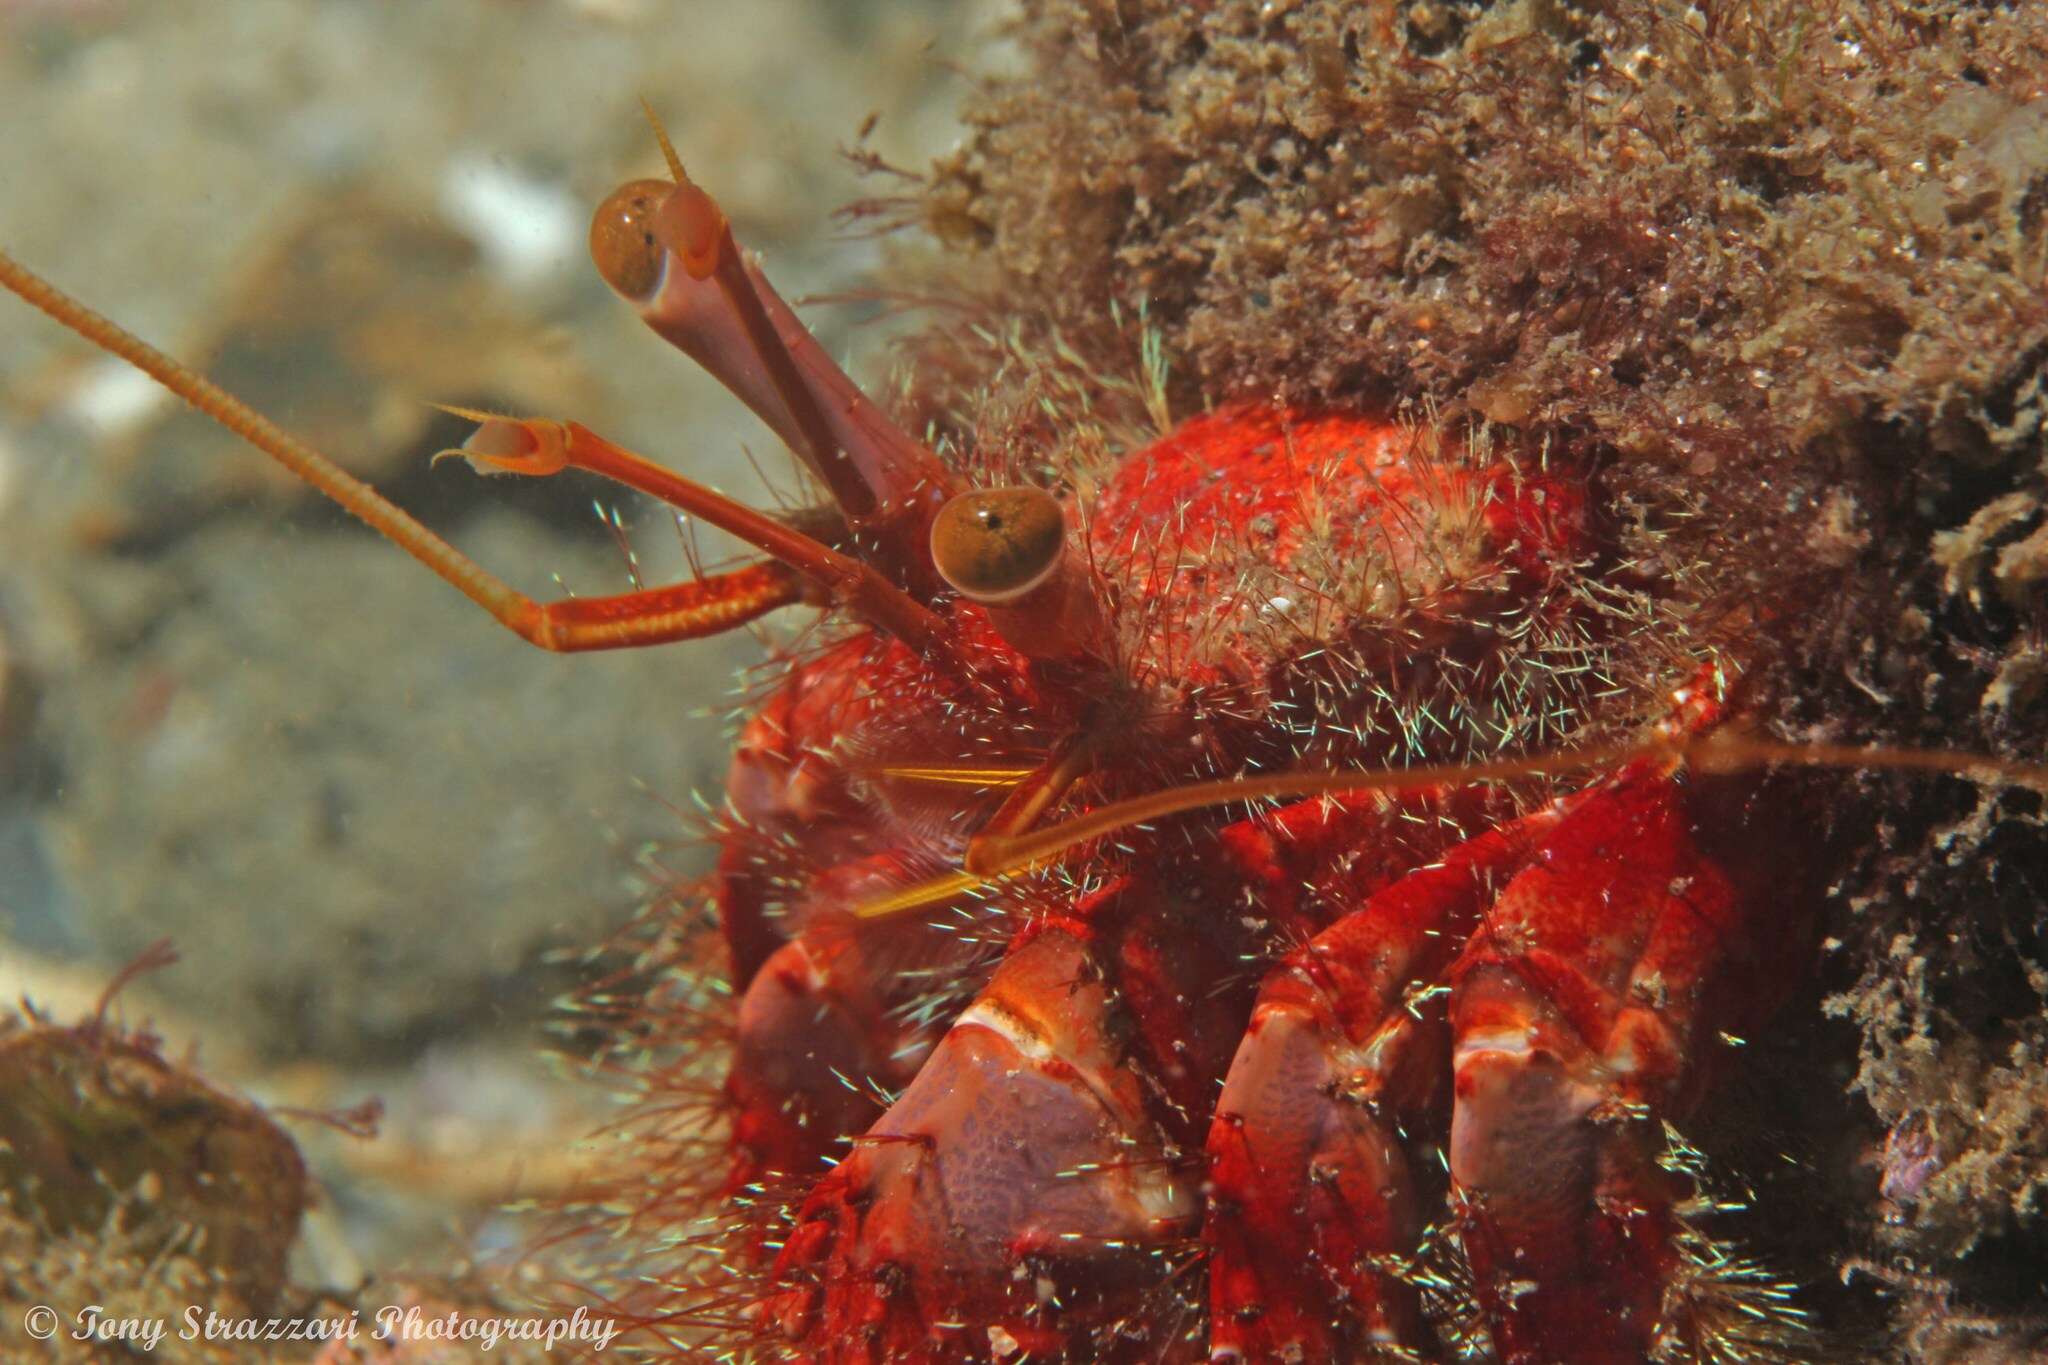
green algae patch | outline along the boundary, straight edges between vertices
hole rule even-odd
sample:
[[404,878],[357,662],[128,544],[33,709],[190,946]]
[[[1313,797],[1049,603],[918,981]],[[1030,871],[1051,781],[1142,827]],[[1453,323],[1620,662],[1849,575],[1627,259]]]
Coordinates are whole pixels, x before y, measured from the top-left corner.
[[71,1029],[30,1023],[0,1035],[0,1189],[11,1216],[54,1239],[105,1231],[126,1245],[151,1246],[160,1258],[176,1257],[207,1268],[253,1312],[271,1307],[284,1283],[285,1258],[309,1199],[306,1170],[294,1143],[259,1107],[223,1092],[160,1054],[148,1037],[115,1034],[95,1023]]

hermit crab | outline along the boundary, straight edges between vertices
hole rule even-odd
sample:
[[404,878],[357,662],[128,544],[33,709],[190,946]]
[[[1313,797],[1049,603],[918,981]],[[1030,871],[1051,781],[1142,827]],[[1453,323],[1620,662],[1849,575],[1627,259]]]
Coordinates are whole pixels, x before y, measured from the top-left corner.
[[[1716,1199],[1681,1129],[1739,1039],[1766,1019],[1813,948],[1825,825],[1792,782],[1758,774],[1771,745],[1727,739],[1742,700],[1740,629],[1658,653],[1653,591],[1630,580],[1581,467],[1416,414],[1255,404],[1215,409],[1131,449],[937,448],[900,429],[815,344],[664,141],[671,178],[630,182],[599,207],[590,234],[597,269],[653,329],[723,381],[798,455],[830,502],[780,517],[745,508],[571,422],[484,415],[459,455],[482,471],[539,477],[577,466],[728,530],[766,558],[670,587],[541,603],[514,591],[271,423],[1,256],[0,284],[153,375],[321,489],[538,647],[567,652],[685,641],[807,604],[833,623],[761,696],[732,757],[712,888],[733,1007],[710,1156],[644,1174],[671,1221],[716,1225],[715,1253],[619,1292],[620,1305],[685,1349],[850,1362],[1046,1359],[1719,1359],[1796,1342],[1801,1315],[1785,1290],[1701,1229]],[[1613,638],[1646,634],[1631,679],[1603,672]]]

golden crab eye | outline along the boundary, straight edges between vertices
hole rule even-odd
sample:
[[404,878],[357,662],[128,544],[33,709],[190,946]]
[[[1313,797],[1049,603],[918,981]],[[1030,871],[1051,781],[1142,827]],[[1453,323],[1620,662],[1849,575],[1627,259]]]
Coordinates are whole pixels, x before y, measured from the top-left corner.
[[1044,582],[1060,564],[1064,549],[1064,517],[1058,500],[1041,489],[1020,486],[964,492],[948,500],[931,526],[931,554],[939,574],[965,597],[987,604],[998,604],[1016,599]]
[[657,212],[676,187],[665,180],[646,179],[628,182],[608,196],[594,213],[588,242],[592,258],[605,282],[629,300],[643,300],[651,296],[661,282],[665,252],[652,227]]

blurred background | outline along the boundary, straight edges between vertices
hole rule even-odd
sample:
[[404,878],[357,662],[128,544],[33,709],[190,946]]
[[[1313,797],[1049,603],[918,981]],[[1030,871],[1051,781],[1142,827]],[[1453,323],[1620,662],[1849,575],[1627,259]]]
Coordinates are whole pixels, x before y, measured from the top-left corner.
[[[648,884],[702,866],[673,807],[717,798],[740,670],[761,651],[750,636],[630,654],[551,658],[517,642],[419,567],[127,371],[10,299],[0,301],[0,996],[75,1018],[145,945],[169,935],[183,959],[129,987],[118,1007],[219,1081],[267,1102],[323,1110],[382,1096],[388,1113],[373,1143],[297,1127],[327,1194],[303,1240],[298,1278],[316,1287],[489,1244],[495,1203],[567,1178],[572,1139],[603,1117],[603,1097],[562,1082],[538,1056],[548,1006],[575,978],[560,958],[597,942],[643,901]],[[746,411],[646,331],[598,280],[583,250],[589,212],[616,184],[662,165],[637,103],[644,95],[787,297],[871,285],[886,248],[832,223],[834,208],[891,189],[839,154],[855,144],[914,171],[954,142],[965,80],[1001,61],[995,0],[764,0],[746,9],[645,0],[460,0],[424,6],[339,0],[175,6],[118,0],[0,0],[0,242],[23,262],[222,383],[375,484],[525,591],[607,593],[630,587],[625,553],[592,504],[614,505],[650,582],[688,572],[667,515],[595,482],[490,480],[427,456],[466,434],[429,401],[571,418],[756,504],[795,490],[786,453]],[[805,309],[826,344],[872,381],[888,359],[873,305]]]

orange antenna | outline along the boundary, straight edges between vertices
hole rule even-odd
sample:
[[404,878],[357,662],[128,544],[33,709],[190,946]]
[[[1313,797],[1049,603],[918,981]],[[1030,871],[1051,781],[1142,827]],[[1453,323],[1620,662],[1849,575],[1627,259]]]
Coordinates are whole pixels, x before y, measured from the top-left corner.
[[481,416],[486,422],[460,452],[474,464],[511,473],[546,474],[573,465],[653,496],[746,539],[776,558],[703,580],[609,596],[540,601],[516,590],[373,489],[209,380],[67,294],[0,251],[0,285],[100,348],[130,363],[384,535],[525,640],[549,651],[572,652],[646,646],[721,633],[783,606],[831,599],[889,631],[930,659],[945,656],[950,645],[937,617],[874,569],[764,515],[598,437],[578,424]]
[[256,447],[407,551],[515,631],[524,615],[523,598],[378,493],[216,385],[31,272],[4,252],[0,252],[0,284],[81,337],[135,366],[202,413]]
[[677,152],[663,125],[650,102],[642,95],[640,102],[645,117],[651,127],[670,170],[672,178],[678,185],[691,183]]

